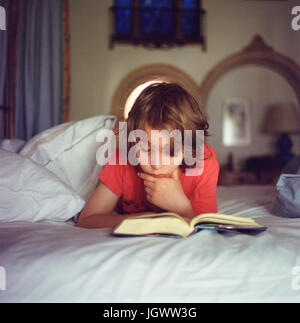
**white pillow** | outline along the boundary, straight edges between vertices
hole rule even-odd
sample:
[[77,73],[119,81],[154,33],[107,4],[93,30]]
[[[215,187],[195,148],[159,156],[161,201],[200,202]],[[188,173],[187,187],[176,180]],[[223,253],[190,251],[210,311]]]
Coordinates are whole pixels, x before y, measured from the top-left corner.
[[84,205],[85,201],[70,187],[64,183],[55,175],[46,169],[27,158],[15,153],[0,149],[0,220],[9,222],[16,221],[32,221],[34,222],[43,220],[60,221],[65,221],[71,218],[80,212]]
[[102,115],[75,122],[68,122],[44,131],[32,138],[19,153],[30,158],[36,162],[42,165],[54,173],[63,181],[71,186],[83,199],[87,200],[91,195],[95,189],[98,182],[98,176],[104,165],[98,165],[96,159],[97,150],[104,144],[96,141],[96,135],[100,129],[112,129],[116,120],[116,116],[106,115]]
[[0,140],[0,149],[9,150],[7,151],[18,153],[22,148],[25,144],[26,143],[24,140],[18,139],[2,139],[4,140]]

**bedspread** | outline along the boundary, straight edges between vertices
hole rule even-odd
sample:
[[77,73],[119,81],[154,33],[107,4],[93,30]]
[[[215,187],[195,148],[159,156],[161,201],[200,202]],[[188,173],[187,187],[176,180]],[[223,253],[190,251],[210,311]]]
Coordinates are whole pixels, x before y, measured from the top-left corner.
[[225,234],[204,230],[187,238],[179,239],[160,237],[138,237],[118,238],[110,236],[108,229],[87,229],[75,227],[72,222],[60,223],[0,222],[0,265],[5,273],[5,290],[0,290],[0,302],[182,302],[300,302],[300,219],[289,219],[276,217],[270,213],[269,208],[274,196],[274,188],[268,186],[218,187],[219,212],[235,215],[254,217],[256,221],[269,227],[267,231],[257,235]]

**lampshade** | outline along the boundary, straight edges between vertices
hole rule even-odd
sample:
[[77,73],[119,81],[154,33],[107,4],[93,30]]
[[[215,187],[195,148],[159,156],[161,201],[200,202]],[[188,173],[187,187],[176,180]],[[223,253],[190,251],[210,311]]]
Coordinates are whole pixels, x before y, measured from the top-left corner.
[[270,133],[293,133],[300,132],[300,112],[293,103],[289,104],[280,104],[272,105],[268,111],[265,120],[264,131]]

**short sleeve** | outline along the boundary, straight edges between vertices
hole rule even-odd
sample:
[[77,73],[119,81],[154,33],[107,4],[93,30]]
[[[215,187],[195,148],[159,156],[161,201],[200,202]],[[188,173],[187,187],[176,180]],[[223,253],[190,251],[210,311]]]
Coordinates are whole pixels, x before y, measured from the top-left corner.
[[207,150],[210,151],[210,155],[204,162],[204,168],[203,172],[199,177],[196,182],[192,195],[190,199],[193,209],[196,215],[206,213],[218,213],[217,202],[217,196],[216,191],[218,179],[219,171],[219,165],[217,159],[216,153],[213,148],[207,145]]
[[[119,197],[123,194],[123,189],[124,165],[119,165],[118,153],[116,153],[116,157],[112,156],[110,160],[104,167],[102,170],[99,175],[100,180],[115,194]],[[112,159],[116,161],[116,163],[111,163]]]

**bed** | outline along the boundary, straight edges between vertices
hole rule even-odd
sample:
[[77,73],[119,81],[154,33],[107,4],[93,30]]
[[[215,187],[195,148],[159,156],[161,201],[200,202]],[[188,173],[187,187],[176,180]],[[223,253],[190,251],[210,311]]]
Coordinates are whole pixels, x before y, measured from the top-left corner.
[[[91,302],[120,303],[161,302],[165,303],[234,302],[300,302],[300,218],[287,219],[272,215],[271,208],[276,192],[275,186],[219,186],[217,190],[219,212],[240,216],[253,217],[258,223],[268,226],[267,232],[256,235],[221,233],[205,230],[187,238],[179,239],[160,237],[132,237],[120,238],[112,237],[108,229],[87,229],[76,227],[74,219],[97,184],[90,180],[81,185],[83,178],[92,179],[99,169],[92,160],[89,167],[79,167],[86,173],[74,179],[68,177],[78,166],[74,159],[87,145],[93,156],[99,148],[95,143],[94,137],[97,131],[104,128],[109,131],[115,122],[111,116],[91,118],[84,125],[80,122],[61,125],[38,135],[29,142],[17,153],[0,150],[1,171],[0,226],[0,302]],[[10,186],[15,175],[21,181]],[[67,173],[63,172],[65,164],[71,169]],[[40,187],[32,186],[31,182],[39,183]],[[26,193],[20,183],[26,183]],[[51,189],[40,192],[45,186]],[[9,192],[3,190],[4,182]],[[8,200],[9,193],[14,195]]]

